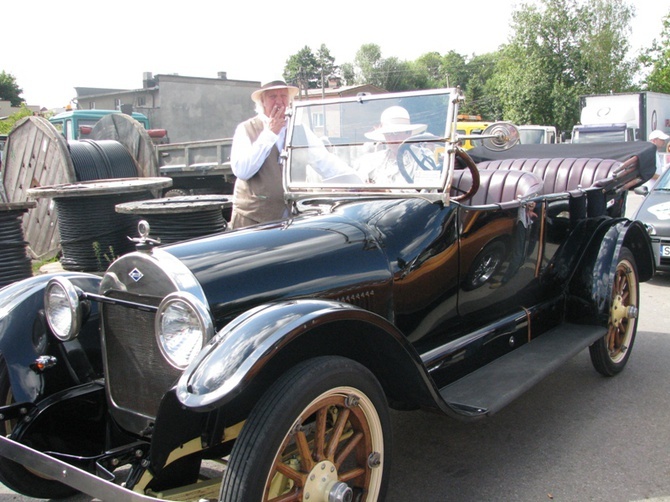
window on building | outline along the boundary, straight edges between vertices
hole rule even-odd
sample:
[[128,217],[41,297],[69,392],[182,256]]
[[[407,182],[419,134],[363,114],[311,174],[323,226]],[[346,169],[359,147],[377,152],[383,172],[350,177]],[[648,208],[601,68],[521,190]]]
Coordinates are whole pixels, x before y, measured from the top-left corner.
[[322,113],[316,113],[312,114],[312,119],[313,127],[323,127],[324,125],[324,114]]
[[116,110],[120,110],[121,108],[121,100],[119,98],[115,98],[114,103],[115,108]]
[[94,109],[96,108],[95,103],[94,101],[91,101],[87,104],[89,105],[89,109]]
[[138,96],[136,100],[137,102],[137,106],[140,107],[146,106],[146,100],[144,96]]

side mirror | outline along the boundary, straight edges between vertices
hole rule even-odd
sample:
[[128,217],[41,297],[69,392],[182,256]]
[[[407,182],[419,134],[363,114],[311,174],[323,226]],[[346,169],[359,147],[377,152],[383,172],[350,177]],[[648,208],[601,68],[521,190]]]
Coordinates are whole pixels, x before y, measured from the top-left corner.
[[508,150],[520,142],[520,134],[518,129],[514,124],[507,122],[497,122],[487,127],[483,132],[480,137],[483,141],[483,146],[488,149],[494,151],[501,151]]
[[649,191],[648,187],[644,185],[642,185],[635,188],[634,191],[635,194],[644,196],[648,195]]

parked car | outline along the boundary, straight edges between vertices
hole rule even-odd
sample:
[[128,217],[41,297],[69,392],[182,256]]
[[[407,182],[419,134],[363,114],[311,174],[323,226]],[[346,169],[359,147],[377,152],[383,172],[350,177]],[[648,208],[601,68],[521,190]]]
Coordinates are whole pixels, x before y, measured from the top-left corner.
[[[0,438],[0,478],[9,488],[32,497],[55,498],[82,491],[103,500],[195,500],[246,501],[307,500],[311,501],[383,500],[393,458],[389,408],[431,410],[465,422],[488,418],[586,347],[596,371],[613,377],[627,366],[636,335],[640,283],[654,276],[654,261],[649,237],[642,223],[607,213],[623,188],[644,182],[654,145],[631,144],[628,157],[620,160],[591,156],[585,148],[576,159],[567,144],[562,158],[496,159],[519,138],[512,124],[494,124],[478,137],[492,155],[478,164],[457,144],[472,137],[458,134],[457,115],[462,96],[458,88],[296,102],[291,110],[284,166],[285,195],[293,213],[287,219],[163,246],[145,222],[140,223],[137,250],[116,259],[103,276],[70,273],[31,278],[0,290],[0,411],[7,435]],[[383,114],[393,107],[396,131],[411,126],[414,136],[389,136]]]
[[636,187],[635,192],[645,197],[636,212],[634,217],[645,225],[651,238],[655,261],[657,271],[666,272],[670,271],[670,170],[666,170],[652,186],[650,191],[646,186]]

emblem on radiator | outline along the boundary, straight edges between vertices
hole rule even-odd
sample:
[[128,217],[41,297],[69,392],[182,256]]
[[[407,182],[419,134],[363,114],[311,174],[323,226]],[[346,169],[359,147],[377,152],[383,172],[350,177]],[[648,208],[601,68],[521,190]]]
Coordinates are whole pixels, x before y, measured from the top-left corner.
[[136,268],[134,268],[134,269],[130,271],[128,275],[133,281],[138,282],[143,276],[143,274]]

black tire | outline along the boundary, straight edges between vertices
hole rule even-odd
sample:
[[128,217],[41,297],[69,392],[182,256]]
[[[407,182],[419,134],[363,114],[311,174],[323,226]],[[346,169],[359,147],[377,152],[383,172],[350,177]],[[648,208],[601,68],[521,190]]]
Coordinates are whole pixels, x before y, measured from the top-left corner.
[[605,376],[614,376],[623,370],[630,356],[636,335],[639,304],[639,280],[634,256],[628,248],[622,248],[618,259],[615,276],[612,286],[612,295],[610,307],[610,316],[607,334],[589,347],[591,361],[597,371]]
[[[13,461],[0,456],[0,481],[9,488],[28,497],[43,499],[57,499],[69,497],[78,493],[75,489],[53,480],[42,476]],[[0,360],[0,405],[12,404],[14,400],[6,364],[4,360]],[[4,437],[11,432],[14,426],[10,421],[3,421],[0,432]]]
[[327,488],[353,491],[353,501],[375,501],[384,499],[390,468],[391,431],[385,394],[373,374],[363,366],[351,360],[335,356],[310,359],[293,368],[276,381],[251,412],[233,448],[223,481],[220,496],[222,502],[246,502],[269,501],[281,496],[283,500],[305,500],[308,496],[310,502],[322,502],[327,500]]

